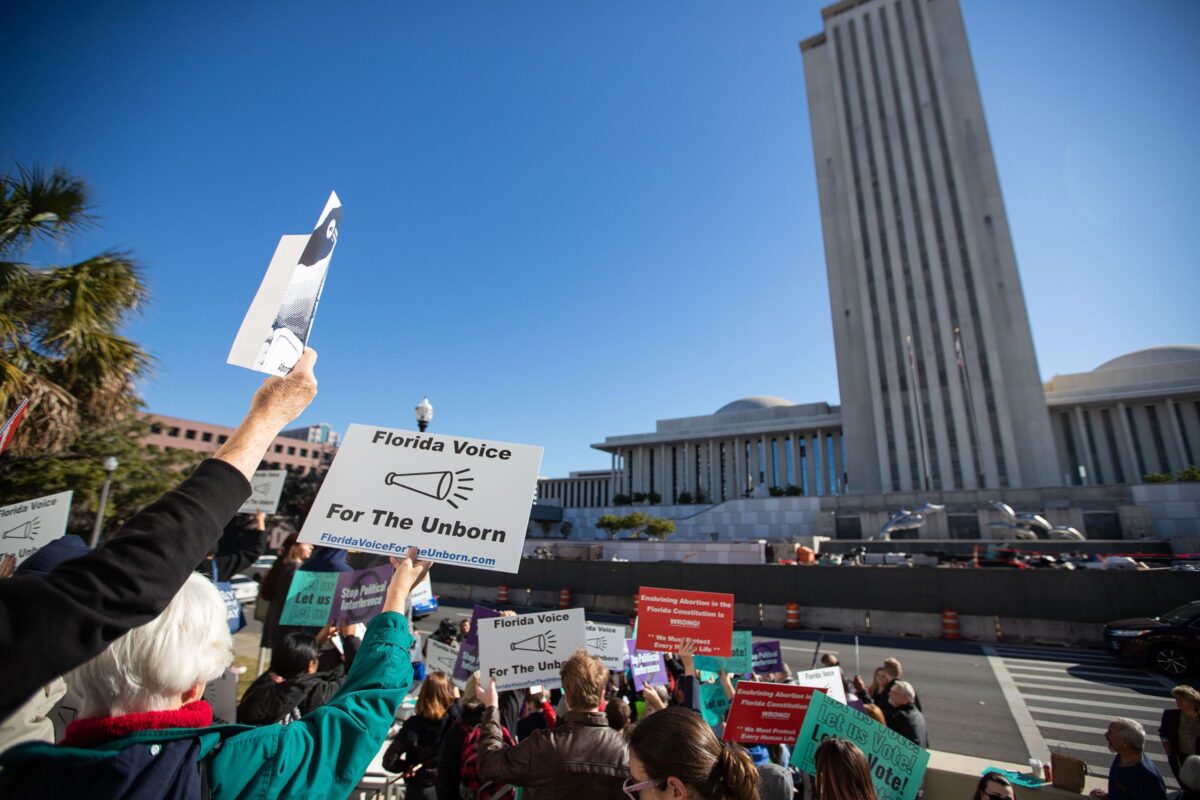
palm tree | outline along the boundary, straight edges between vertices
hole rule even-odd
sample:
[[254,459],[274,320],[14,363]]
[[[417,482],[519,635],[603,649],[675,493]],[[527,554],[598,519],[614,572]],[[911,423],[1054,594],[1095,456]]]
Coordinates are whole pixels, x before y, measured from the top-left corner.
[[9,414],[24,397],[30,397],[30,408],[11,448],[17,453],[59,452],[72,446],[82,426],[119,420],[140,405],[133,381],[148,372],[152,360],[142,348],[117,332],[146,301],[148,292],[137,267],[127,253],[110,250],[76,264],[37,266],[21,259],[36,242],[62,245],[70,235],[95,224],[87,184],[59,167],[47,172],[17,168],[16,173],[0,176],[0,409]]

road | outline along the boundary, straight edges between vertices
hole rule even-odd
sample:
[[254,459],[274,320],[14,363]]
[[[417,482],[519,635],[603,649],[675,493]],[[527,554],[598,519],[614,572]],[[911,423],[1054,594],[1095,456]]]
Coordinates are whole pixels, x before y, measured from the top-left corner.
[[[920,696],[933,749],[1023,764],[1032,756],[1048,762],[1051,748],[1084,759],[1093,775],[1105,775],[1112,759],[1102,735],[1109,719],[1121,715],[1138,720],[1147,730],[1148,751],[1171,787],[1175,787],[1155,733],[1162,710],[1173,706],[1169,681],[1136,666],[1117,662],[1102,650],[993,645],[888,637],[859,637],[856,649],[854,636],[783,631],[753,638],[757,641],[780,638],[785,660],[793,670],[809,669],[820,640],[820,652],[835,653],[847,673],[856,670],[868,680],[874,668],[890,656],[901,660],[905,679],[912,683]],[[418,621],[417,628],[426,634],[435,630],[444,617],[456,622],[470,616],[470,608],[443,605],[438,613]]]

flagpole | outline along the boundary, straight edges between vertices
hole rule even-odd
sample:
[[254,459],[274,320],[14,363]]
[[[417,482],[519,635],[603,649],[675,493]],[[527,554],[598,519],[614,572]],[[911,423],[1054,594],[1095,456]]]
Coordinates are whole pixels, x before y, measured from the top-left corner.
[[980,455],[981,445],[974,404],[969,374],[962,348],[960,327],[954,327],[955,346],[957,361],[965,391],[969,420],[973,436],[973,454],[977,471],[977,488],[982,489],[985,485],[983,465]]

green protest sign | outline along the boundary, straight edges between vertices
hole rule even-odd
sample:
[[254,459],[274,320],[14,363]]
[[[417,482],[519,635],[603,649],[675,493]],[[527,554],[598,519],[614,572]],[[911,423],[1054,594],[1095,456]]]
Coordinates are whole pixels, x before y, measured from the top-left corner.
[[295,572],[288,590],[279,624],[313,627],[321,627],[328,623],[340,572],[312,572],[303,570]]
[[709,725],[715,727],[723,722],[731,704],[731,699],[727,697],[723,688],[720,684],[711,683],[699,685],[701,711],[704,719]]
[[728,673],[740,675],[752,672],[753,663],[752,658],[752,634],[748,631],[738,631],[734,630],[732,638],[731,657],[719,657],[699,655],[695,657],[695,666],[697,670],[704,670],[712,673],[724,668]]
[[823,739],[835,736],[852,742],[865,754],[879,800],[915,800],[929,759],[929,752],[851,707],[842,704],[820,692],[814,692],[792,754],[791,765],[815,775],[814,753]]

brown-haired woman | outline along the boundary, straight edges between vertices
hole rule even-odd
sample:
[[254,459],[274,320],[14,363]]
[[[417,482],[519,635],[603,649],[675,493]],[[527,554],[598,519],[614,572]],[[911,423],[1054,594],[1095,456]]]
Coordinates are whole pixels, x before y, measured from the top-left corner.
[[437,765],[444,720],[455,699],[452,685],[445,672],[435,671],[427,675],[420,689],[414,714],[406,720],[382,759],[383,765],[388,771],[402,773],[405,781],[405,797],[411,800],[436,800]]
[[837,738],[828,738],[821,743],[814,754],[816,794],[822,800],[878,800],[870,776],[870,768],[862,751],[849,741]]
[[757,771],[750,756],[738,746],[717,739],[712,730],[699,714],[687,708],[673,707],[653,713],[635,726],[629,740],[631,777],[625,784],[625,793],[632,798],[660,800],[690,798],[694,800],[757,800],[759,780]]

